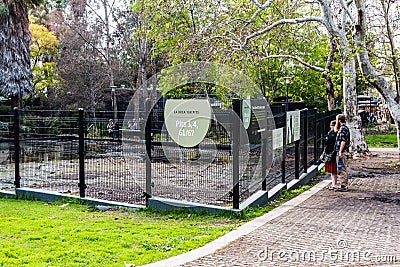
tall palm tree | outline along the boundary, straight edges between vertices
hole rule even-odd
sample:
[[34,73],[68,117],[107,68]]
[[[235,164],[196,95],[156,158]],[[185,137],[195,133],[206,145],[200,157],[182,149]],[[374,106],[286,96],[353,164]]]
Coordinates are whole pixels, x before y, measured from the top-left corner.
[[32,91],[32,77],[33,77],[30,66],[30,58],[29,47],[31,39],[31,35],[29,31],[28,13],[27,4],[37,4],[38,2],[19,0],[0,0],[0,95],[11,98],[13,106],[19,106],[19,100],[24,95]]

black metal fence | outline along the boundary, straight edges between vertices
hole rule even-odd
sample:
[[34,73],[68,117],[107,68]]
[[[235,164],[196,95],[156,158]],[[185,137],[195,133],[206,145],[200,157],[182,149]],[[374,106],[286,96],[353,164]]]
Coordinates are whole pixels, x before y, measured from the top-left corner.
[[[174,144],[163,127],[163,108],[154,108],[148,121],[139,120],[134,129],[123,124],[124,113],[118,114],[117,126],[111,134],[107,131],[108,118],[113,118],[114,114],[110,112],[77,110],[73,111],[20,111],[16,109],[13,115],[2,116],[0,122],[0,189],[8,190],[20,187],[34,188],[95,198],[137,204],[145,204],[147,197],[160,197],[214,205],[236,207],[255,192],[259,190],[269,190],[279,183],[286,183],[297,178],[317,161],[323,147],[322,137],[329,131],[329,122],[334,119],[338,111],[319,113],[314,109],[301,111],[301,131],[300,140],[273,151],[271,166],[268,173],[265,169],[256,167],[263,154],[263,142],[254,137],[250,142],[249,151],[238,149],[236,154],[233,145],[237,128],[229,110],[213,108],[214,118],[211,122],[209,131],[201,146],[193,148],[184,148]],[[273,110],[276,128],[285,127],[286,119],[285,107],[279,107]]]
[[15,175],[14,170],[14,164],[15,160],[14,153],[14,142],[12,132],[13,134],[14,116],[11,114],[5,114],[0,116],[0,188],[14,188],[14,179]]

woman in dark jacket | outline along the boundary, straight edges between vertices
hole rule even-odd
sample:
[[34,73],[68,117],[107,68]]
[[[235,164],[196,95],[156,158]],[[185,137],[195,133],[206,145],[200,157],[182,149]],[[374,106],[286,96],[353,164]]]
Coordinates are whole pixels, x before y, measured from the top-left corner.
[[330,190],[333,190],[337,188],[337,167],[336,156],[334,151],[334,147],[336,138],[336,133],[334,130],[334,126],[335,128],[336,121],[331,121],[330,124],[330,130],[324,138],[325,142],[325,154],[329,154],[333,152],[331,159],[326,162],[325,163],[325,171],[332,174],[331,175],[332,183],[329,187]]

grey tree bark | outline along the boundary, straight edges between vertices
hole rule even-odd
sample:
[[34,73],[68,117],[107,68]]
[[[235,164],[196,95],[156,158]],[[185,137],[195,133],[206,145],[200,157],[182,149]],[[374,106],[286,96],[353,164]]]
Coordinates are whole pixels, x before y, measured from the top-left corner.
[[395,25],[391,25],[391,21],[389,11],[392,7],[392,5],[394,9],[396,7],[396,3],[393,1],[394,2],[382,0],[380,2],[383,13],[383,18],[384,18],[386,34],[389,42],[390,50],[389,59],[392,66],[393,74],[395,83],[396,93],[396,102],[399,103],[400,99],[399,100],[400,88],[399,80],[400,66],[397,51],[395,38],[395,34],[393,29]]
[[328,110],[335,110],[336,108],[335,98],[334,91],[334,85],[330,76],[329,73],[331,69],[333,61],[334,53],[335,53],[337,49],[337,45],[334,39],[335,38],[330,38],[330,49],[329,54],[326,61],[325,70],[323,76],[325,80],[326,94],[327,98]]
[[369,55],[365,45],[366,37],[366,20],[365,1],[361,0],[356,0],[357,14],[357,23],[355,26],[353,36],[355,44],[357,48],[357,56],[360,67],[362,73],[368,80],[378,91],[385,99],[395,123],[397,130],[397,134],[399,154],[400,155],[400,106],[397,100],[397,97],[394,91],[390,86],[388,81],[381,74],[377,72],[375,67],[371,63]]
[[[343,67],[343,87],[344,113],[347,118],[347,123],[349,127],[351,135],[351,147],[353,152],[358,153],[368,153],[368,147],[361,130],[361,119],[358,114],[357,105],[356,76],[356,64],[355,59],[352,53],[347,35],[348,35],[347,29],[348,25],[353,23],[353,20],[348,11],[348,5],[341,0],[336,7],[328,0],[319,0],[321,11],[323,24],[331,36],[337,39]],[[339,11],[338,7],[341,7],[341,14],[338,15]],[[335,20],[336,16],[342,19],[340,20]]]
[[29,27],[27,7],[23,0],[0,0],[0,94],[7,97],[11,97],[13,106],[19,106],[19,100],[24,95],[33,91],[32,80],[33,77],[30,66],[30,52],[29,47],[31,39],[31,35],[29,31]]
[[[311,6],[318,3],[320,8],[320,16],[309,16],[291,19],[283,19],[272,23],[264,28],[253,33],[245,37],[242,46],[243,47],[253,38],[260,36],[277,27],[287,24],[296,24],[310,22],[316,22],[325,27],[331,37],[337,40],[343,67],[343,83],[344,111],[350,131],[352,144],[351,145],[353,152],[358,153],[364,153],[368,152],[368,147],[361,131],[361,119],[358,115],[357,104],[356,79],[356,64],[354,56],[350,48],[350,44],[348,38],[348,27],[354,25],[354,20],[348,6],[353,2],[346,3],[342,0],[333,1],[331,0],[318,0],[314,2],[300,1]],[[258,8],[247,25],[257,16],[262,12],[272,6],[275,1],[270,0],[261,5],[257,0],[250,0]]]

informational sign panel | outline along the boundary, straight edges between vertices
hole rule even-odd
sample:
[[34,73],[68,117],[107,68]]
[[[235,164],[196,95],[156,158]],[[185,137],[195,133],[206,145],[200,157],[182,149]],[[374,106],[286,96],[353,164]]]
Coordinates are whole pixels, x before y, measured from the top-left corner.
[[283,147],[283,128],[280,128],[272,130],[272,138],[273,150],[277,149],[281,147]]
[[287,122],[286,125],[287,125],[286,129],[287,129],[286,139],[286,143],[289,144],[294,142],[300,139],[300,112],[299,110],[297,111],[291,111],[287,112],[286,118]]
[[248,129],[250,125],[251,119],[251,112],[252,114],[251,107],[251,102],[250,98],[247,98],[242,101],[242,118],[243,124],[245,129]]
[[271,111],[268,103],[265,99],[255,98],[251,98],[251,110],[252,112],[248,131],[249,137],[249,141],[252,143],[258,143],[261,138],[262,133],[266,133],[273,128],[274,128],[275,124],[270,126],[268,129],[267,114]]
[[192,99],[184,100],[168,99],[165,105],[164,117],[167,130],[171,138],[179,145],[185,147],[193,147],[199,144],[205,137],[208,131],[212,114],[212,110],[207,99]]
[[251,102],[251,107],[252,111],[254,114],[255,115],[253,119],[254,121],[255,122],[265,120],[266,116],[266,111],[267,107],[266,106],[267,104],[265,100],[259,99],[252,99]]

